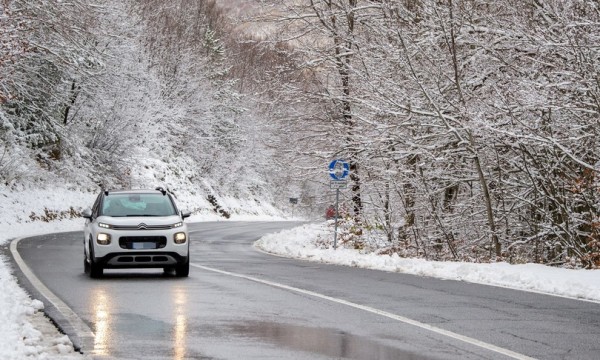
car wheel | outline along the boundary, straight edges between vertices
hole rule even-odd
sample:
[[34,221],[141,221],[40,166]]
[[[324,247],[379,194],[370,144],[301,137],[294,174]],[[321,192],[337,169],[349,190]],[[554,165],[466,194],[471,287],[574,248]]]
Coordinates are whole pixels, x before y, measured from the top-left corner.
[[189,257],[188,259],[185,263],[181,264],[178,264],[175,268],[175,275],[178,277],[187,277],[189,274]]
[[89,273],[91,278],[98,278],[102,277],[104,268],[99,264],[94,261],[94,252],[93,247],[90,243],[90,261],[89,263],[90,271]]
[[102,266],[92,261],[92,262],[90,265],[90,277],[93,278],[98,278],[102,277],[103,273],[103,269],[104,270]]
[[85,274],[89,274],[90,272],[90,264],[87,259],[84,251],[83,266],[84,264],[84,272]]

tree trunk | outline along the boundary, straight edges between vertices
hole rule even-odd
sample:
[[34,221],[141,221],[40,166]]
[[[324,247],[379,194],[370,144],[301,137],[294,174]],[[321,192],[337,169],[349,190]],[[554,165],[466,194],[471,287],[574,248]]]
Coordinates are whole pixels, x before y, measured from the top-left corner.
[[498,238],[496,231],[496,227],[493,212],[492,204],[488,186],[481,164],[479,156],[475,147],[475,142],[471,131],[468,131],[469,140],[472,151],[474,155],[475,164],[478,175],[479,182],[482,189],[485,203],[489,229],[490,229],[492,246],[494,247],[495,255],[500,258],[501,255],[501,245]]

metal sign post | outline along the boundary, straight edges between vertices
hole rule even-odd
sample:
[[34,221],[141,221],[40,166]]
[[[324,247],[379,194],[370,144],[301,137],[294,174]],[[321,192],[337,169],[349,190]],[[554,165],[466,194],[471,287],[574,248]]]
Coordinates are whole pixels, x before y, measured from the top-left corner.
[[334,249],[338,248],[337,247],[337,237],[339,206],[339,195],[340,189],[347,187],[347,182],[345,179],[349,174],[349,164],[342,160],[333,160],[329,166],[329,174],[332,179],[330,183],[330,189],[335,189],[336,191],[335,219],[334,236]]
[[334,236],[334,250],[337,249],[337,236],[338,223],[339,203],[339,193],[340,189],[338,188],[336,188],[336,208],[335,217]]

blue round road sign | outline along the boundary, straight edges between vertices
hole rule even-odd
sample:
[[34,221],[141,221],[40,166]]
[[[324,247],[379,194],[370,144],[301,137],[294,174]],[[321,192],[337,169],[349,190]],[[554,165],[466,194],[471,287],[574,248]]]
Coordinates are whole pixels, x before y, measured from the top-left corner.
[[350,167],[348,163],[342,160],[337,159],[332,161],[329,165],[329,173],[331,177],[335,180],[342,180],[344,179],[349,175]]

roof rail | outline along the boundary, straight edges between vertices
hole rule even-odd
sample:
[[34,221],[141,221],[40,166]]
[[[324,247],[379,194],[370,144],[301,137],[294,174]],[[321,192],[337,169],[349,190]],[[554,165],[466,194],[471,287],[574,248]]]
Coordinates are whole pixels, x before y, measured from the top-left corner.
[[167,191],[162,187],[156,187],[155,190],[159,191],[164,195],[166,195]]

